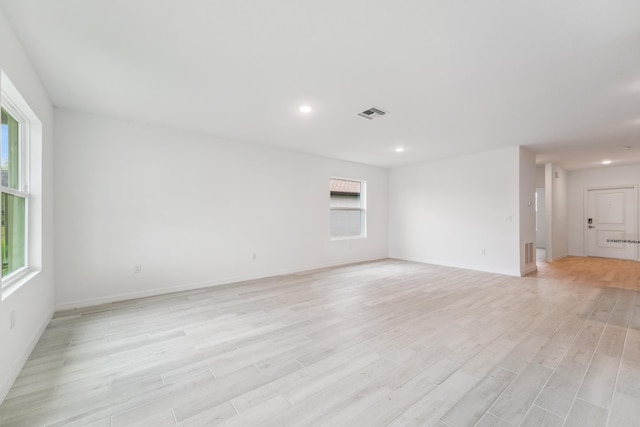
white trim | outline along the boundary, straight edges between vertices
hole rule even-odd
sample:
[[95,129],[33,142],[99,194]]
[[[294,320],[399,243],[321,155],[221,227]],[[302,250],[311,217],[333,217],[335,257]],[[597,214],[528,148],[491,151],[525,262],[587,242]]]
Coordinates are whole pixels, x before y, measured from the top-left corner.
[[0,267],[0,295],[3,300],[14,291],[10,288],[17,288],[30,279],[29,270],[31,260],[30,253],[32,243],[30,238],[32,223],[30,219],[30,187],[31,170],[30,165],[31,143],[31,129],[35,126],[41,126],[41,122],[8,78],[5,73],[1,71],[2,89],[0,93],[0,105],[19,125],[18,145],[19,155],[19,179],[18,190],[0,185],[0,192],[24,199],[24,252],[23,256],[24,266],[3,278]]
[[[634,233],[632,234],[638,235],[638,230],[640,230],[640,212],[639,205],[640,201],[639,192],[639,186],[636,184],[629,185],[621,185],[601,186],[585,187],[583,193],[583,219],[582,223],[583,231],[583,250],[584,256],[589,257],[588,244],[588,229],[586,226],[588,219],[588,192],[591,191],[607,190],[626,189],[630,189],[634,190],[636,199],[635,208],[635,214],[636,220],[634,226]],[[635,245],[635,255],[633,260],[640,261],[640,256],[639,245]]]
[[6,299],[18,289],[39,274],[39,271],[31,271],[28,267],[23,267],[23,268],[14,272],[8,276],[8,280],[6,282],[2,281],[2,293],[0,299],[2,301]]
[[19,154],[18,154],[20,169],[18,191],[28,197],[29,180],[29,176],[30,133],[31,121],[26,117],[29,115],[22,112],[9,95],[3,90],[0,94],[0,106],[11,115],[12,118],[18,122],[19,126],[18,144]]
[[49,324],[55,312],[53,306],[50,311],[45,316],[40,325],[23,351],[19,358],[15,359],[14,365],[8,380],[7,383],[2,385],[0,391],[0,404],[3,402],[24,366],[39,340],[46,328]]
[[6,193],[14,196],[22,198],[27,199],[29,195],[26,193],[9,187],[5,187],[0,185],[0,189],[2,193]]
[[356,236],[342,236],[330,237],[330,241],[336,241],[349,240],[353,240],[366,239],[366,236],[358,235]]

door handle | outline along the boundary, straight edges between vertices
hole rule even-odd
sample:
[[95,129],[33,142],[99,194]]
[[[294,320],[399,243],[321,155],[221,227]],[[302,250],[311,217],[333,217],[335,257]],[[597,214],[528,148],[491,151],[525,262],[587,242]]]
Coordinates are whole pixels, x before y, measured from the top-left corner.
[[597,227],[589,225],[588,228],[592,229]]

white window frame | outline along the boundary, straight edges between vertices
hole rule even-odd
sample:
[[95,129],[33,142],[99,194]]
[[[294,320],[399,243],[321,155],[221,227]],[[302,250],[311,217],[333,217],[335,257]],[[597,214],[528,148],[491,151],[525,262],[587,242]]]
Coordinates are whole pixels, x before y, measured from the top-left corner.
[[[367,186],[366,181],[362,179],[351,178],[336,176],[330,176],[329,181],[334,180],[338,180],[358,182],[360,183],[360,208],[331,207],[331,191],[329,191],[329,222],[330,220],[329,228],[330,240],[335,241],[342,240],[367,239],[367,208],[366,210]],[[346,210],[353,211],[360,211],[361,219],[361,230],[359,235],[347,236],[335,236],[331,235],[331,211],[338,210],[342,211]]]
[[0,267],[0,274],[3,291],[17,282],[26,276],[30,273],[29,262],[29,203],[30,199],[29,190],[29,180],[30,128],[30,122],[10,98],[4,90],[0,92],[0,106],[19,123],[19,133],[18,137],[19,155],[19,190],[0,185],[0,192],[23,198],[25,199],[24,219],[25,223],[24,248],[24,266],[4,276]]

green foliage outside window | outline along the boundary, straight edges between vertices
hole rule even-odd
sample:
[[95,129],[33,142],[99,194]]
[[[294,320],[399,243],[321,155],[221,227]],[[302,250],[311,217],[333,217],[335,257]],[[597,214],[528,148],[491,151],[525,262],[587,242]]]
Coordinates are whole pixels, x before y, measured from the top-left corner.
[[1,122],[2,126],[0,158],[1,174],[1,185],[3,189],[1,198],[2,264],[2,275],[5,276],[25,266],[25,230],[26,198],[20,195],[7,193],[6,188],[21,192],[20,171],[20,123],[6,111],[1,109]]

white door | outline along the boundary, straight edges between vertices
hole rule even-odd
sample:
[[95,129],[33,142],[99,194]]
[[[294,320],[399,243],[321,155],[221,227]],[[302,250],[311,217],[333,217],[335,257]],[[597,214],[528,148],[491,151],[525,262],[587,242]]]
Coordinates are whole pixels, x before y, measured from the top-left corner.
[[623,242],[619,240],[638,240],[636,232],[637,212],[636,189],[631,187],[587,191],[587,217],[585,226],[587,231],[587,255],[592,256],[623,259],[637,259],[637,253],[638,245],[634,243]]

